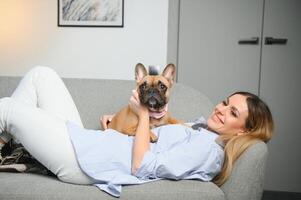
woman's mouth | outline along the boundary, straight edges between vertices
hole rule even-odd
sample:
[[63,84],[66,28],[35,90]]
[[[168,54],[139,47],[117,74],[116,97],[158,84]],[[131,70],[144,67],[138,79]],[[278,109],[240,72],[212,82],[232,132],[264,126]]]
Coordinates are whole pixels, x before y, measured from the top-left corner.
[[215,122],[224,124],[224,121],[220,118],[221,117],[216,114],[215,113],[212,117],[212,118]]

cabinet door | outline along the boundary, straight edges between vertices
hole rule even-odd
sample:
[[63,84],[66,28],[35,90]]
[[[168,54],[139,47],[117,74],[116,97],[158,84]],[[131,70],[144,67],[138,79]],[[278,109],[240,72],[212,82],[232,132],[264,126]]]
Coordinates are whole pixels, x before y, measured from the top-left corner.
[[180,7],[179,29],[178,70],[178,82],[187,84],[205,93],[215,104],[231,93],[238,90],[245,90],[257,94],[258,90],[260,57],[260,45],[253,44],[239,45],[238,41],[242,39],[249,39],[253,37],[260,37],[261,32],[263,0],[230,0],[226,1],[214,0],[180,0]]
[[287,45],[276,44],[272,45],[263,45],[262,60],[260,96],[269,104],[275,121],[275,132],[273,138],[268,144],[270,153],[268,158],[267,169],[266,184],[265,189],[269,190],[273,190],[297,192],[301,192],[301,160],[301,131],[300,127],[301,103],[301,38],[301,0],[265,0],[264,37],[270,36],[276,38],[288,38]]

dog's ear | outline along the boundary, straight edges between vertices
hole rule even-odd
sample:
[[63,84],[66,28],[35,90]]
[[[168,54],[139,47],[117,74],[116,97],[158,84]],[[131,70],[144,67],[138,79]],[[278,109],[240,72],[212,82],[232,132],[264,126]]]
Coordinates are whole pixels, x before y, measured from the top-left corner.
[[144,77],[147,75],[147,71],[143,64],[139,63],[138,63],[135,68],[135,79],[137,83],[141,81],[143,78]]
[[164,70],[162,74],[171,84],[172,85],[175,79],[176,71],[175,65],[171,63],[167,65]]

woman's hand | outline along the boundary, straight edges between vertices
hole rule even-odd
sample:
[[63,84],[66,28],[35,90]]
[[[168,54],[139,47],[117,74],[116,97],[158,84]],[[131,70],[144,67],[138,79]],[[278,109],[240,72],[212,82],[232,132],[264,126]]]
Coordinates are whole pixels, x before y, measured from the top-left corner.
[[108,124],[110,123],[112,119],[115,115],[114,114],[112,115],[105,115],[101,116],[100,121],[100,126],[102,130],[106,130],[108,128]]
[[144,117],[148,117],[149,114],[148,109],[140,104],[139,96],[137,91],[136,90],[132,90],[132,95],[129,102],[129,105],[131,109],[139,118]]

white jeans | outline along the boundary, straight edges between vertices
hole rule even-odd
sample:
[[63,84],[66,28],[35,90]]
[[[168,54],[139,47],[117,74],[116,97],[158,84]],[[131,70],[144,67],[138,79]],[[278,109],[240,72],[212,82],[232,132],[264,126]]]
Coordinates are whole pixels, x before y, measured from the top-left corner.
[[11,135],[15,138],[40,162],[52,172],[57,175],[59,179],[65,182],[80,184],[89,184],[93,182],[82,172],[78,164],[65,124],[67,120],[71,121],[82,127],[82,123],[77,109],[70,94],[61,79],[52,69],[45,67],[35,67],[27,73],[23,78],[11,97],[8,97],[0,99],[0,137],[7,141]]

